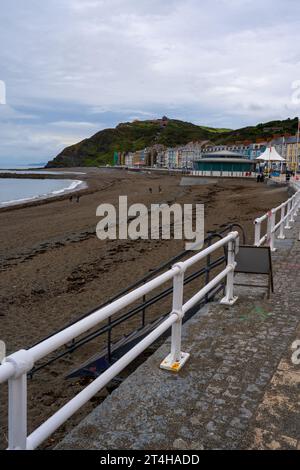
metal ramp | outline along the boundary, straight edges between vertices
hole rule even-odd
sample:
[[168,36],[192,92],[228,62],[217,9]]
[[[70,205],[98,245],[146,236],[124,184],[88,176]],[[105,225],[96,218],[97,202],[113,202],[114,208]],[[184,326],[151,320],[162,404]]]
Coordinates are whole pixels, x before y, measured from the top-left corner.
[[117,342],[112,344],[111,353],[111,362],[109,361],[106,348],[99,353],[92,356],[84,363],[80,367],[75,369],[68,374],[66,378],[85,377],[85,376],[92,377],[97,377],[109,367],[112,363],[116,361],[133,347],[142,339],[149,334],[152,330],[156,328],[166,316],[166,314],[155,321],[146,325],[145,327],[141,327],[127,335],[125,335]]

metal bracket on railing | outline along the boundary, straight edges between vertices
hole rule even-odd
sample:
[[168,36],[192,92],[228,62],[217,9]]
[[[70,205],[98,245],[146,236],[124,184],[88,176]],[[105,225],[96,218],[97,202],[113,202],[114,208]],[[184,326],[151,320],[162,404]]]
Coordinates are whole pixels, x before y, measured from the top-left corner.
[[183,274],[185,273],[186,269],[185,264],[183,262],[179,262],[177,263],[172,266],[172,269],[179,269],[180,273]]
[[239,250],[239,237],[234,240],[233,241],[233,249],[235,256],[238,254]]
[[160,365],[160,368],[166,370],[175,372],[179,372],[189,358],[190,357],[190,353],[180,352],[180,356],[179,359],[174,361],[172,353],[169,354]]
[[176,314],[178,318],[177,322],[178,321],[179,321],[183,319],[184,315],[182,308],[181,310],[172,310],[171,314],[170,315]]
[[30,351],[26,350],[20,350],[16,352],[7,357],[6,357],[4,361],[13,364],[15,371],[15,373],[13,377],[15,379],[28,372],[33,368],[34,364],[34,359]]
[[235,261],[230,264],[227,265],[230,266],[232,270],[233,271],[234,271],[237,265],[237,262]]

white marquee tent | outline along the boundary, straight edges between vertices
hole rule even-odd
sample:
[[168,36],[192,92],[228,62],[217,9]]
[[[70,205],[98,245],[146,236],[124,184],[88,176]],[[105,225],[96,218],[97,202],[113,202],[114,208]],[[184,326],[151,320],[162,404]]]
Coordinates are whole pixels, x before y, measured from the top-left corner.
[[285,159],[279,155],[280,154],[276,151],[275,147],[268,147],[260,156],[255,159],[258,160],[265,162],[276,162],[281,163],[285,162]]

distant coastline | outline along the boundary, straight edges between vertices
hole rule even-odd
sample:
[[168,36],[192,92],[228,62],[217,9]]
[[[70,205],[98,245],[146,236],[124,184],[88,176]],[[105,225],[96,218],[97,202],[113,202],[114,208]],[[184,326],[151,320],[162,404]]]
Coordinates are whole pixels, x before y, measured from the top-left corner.
[[16,164],[6,163],[0,162],[0,171],[5,170],[33,170],[44,169],[47,163],[47,162],[32,163],[22,164]]

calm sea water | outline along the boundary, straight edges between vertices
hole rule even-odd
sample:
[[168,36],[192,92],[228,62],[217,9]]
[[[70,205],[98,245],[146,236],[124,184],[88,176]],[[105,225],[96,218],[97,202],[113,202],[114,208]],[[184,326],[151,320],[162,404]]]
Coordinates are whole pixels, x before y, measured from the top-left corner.
[[72,170],[68,171],[63,171],[43,170],[37,170],[33,169],[29,170],[30,169],[19,170],[1,169],[0,167],[0,173],[17,174],[25,174],[27,175],[38,174],[63,175],[84,175],[87,173],[83,172],[73,171]]
[[82,182],[77,180],[61,179],[34,179],[0,178],[0,207],[12,204],[20,203],[37,198],[53,196],[61,194],[64,192],[73,190],[78,186],[82,184]]

